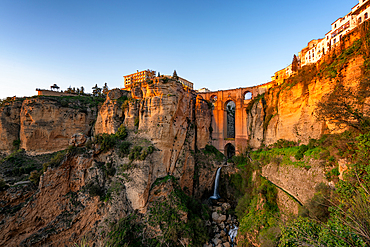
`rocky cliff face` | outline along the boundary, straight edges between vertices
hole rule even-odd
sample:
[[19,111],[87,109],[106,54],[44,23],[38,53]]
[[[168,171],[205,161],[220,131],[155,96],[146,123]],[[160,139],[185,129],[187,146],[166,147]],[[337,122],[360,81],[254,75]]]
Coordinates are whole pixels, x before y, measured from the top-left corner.
[[[263,143],[267,145],[273,144],[280,139],[284,139],[298,142],[307,143],[310,138],[319,138],[323,133],[327,133],[334,128],[330,124],[316,120],[314,112],[317,104],[325,95],[333,90],[336,85],[338,78],[333,79],[322,77],[320,78],[315,76],[311,81],[306,81],[302,79],[289,85],[288,83],[272,88],[264,94],[264,100],[259,100],[255,102],[248,115],[248,121],[250,144],[253,148],[258,148]],[[341,79],[342,83],[347,87],[357,87],[361,74],[361,70],[364,60],[361,56],[356,56],[347,63],[349,64],[340,71]]]
[[2,141],[0,145],[0,151],[9,153],[13,148],[13,140],[20,140],[20,147],[28,152],[37,154],[38,153],[53,152],[62,150],[68,147],[70,138],[77,133],[82,133],[86,135],[90,134],[91,129],[96,117],[97,108],[88,106],[77,100],[73,100],[69,102],[57,97],[38,97],[22,100],[24,101],[15,101],[0,109],[1,118],[0,137]]
[[71,107],[64,107],[58,104],[58,102],[45,98],[33,98],[31,99],[27,99],[23,102],[20,115],[20,134],[21,148],[24,148],[26,151],[39,153],[44,152],[53,152],[65,149],[69,145],[69,141],[72,136],[77,133],[82,133],[86,135],[90,132],[91,128],[96,116],[90,108],[84,109],[74,109]]
[[99,110],[94,128],[95,132],[93,133],[96,134],[105,133],[112,134],[116,133],[121,124],[123,123],[125,116],[121,107],[122,102],[116,101],[122,97],[126,97],[131,96],[128,91],[124,91],[117,89],[109,91],[106,100]]
[[20,114],[22,103],[21,101],[17,101],[0,108],[0,151],[7,151],[9,152],[14,149],[13,144],[14,141],[19,140],[20,136],[19,137],[20,129]]
[[[101,106],[89,98],[36,97],[10,103],[0,109],[0,151],[10,153],[14,148],[13,142],[19,140],[27,154],[49,153],[67,149],[72,143],[76,147],[58,154],[53,158],[34,156],[37,162],[27,165],[33,158],[21,159],[15,154],[4,159],[7,166],[3,176],[14,175],[18,178],[5,180],[12,188],[0,187],[0,245],[11,246],[57,246],[70,245],[81,240],[81,236],[86,236],[89,243],[103,244],[110,237],[107,233],[112,230],[111,225],[122,223],[122,219],[135,215],[139,223],[145,226],[145,238],[163,237],[168,228],[162,228],[162,221],[152,223],[151,218],[156,210],[176,209],[176,219],[179,224],[190,222],[192,227],[207,228],[193,210],[187,210],[194,204],[187,195],[202,201],[212,195],[217,167],[225,165],[223,155],[210,147],[212,110],[209,104],[192,91],[186,89],[178,82],[157,77],[154,81],[133,87],[130,92],[117,89],[110,91]],[[316,103],[335,87],[337,79],[348,87],[354,87],[358,84],[364,59],[359,55],[353,57],[339,69],[337,77],[331,78],[324,76],[310,75],[311,71],[323,72],[312,66],[302,71],[307,74],[270,89],[261,97],[253,101],[248,111],[247,125],[250,147],[257,149],[263,144],[270,145],[281,139],[305,143],[311,138],[317,138],[333,129],[328,123],[317,121],[314,115]],[[317,183],[326,183],[324,167],[315,160],[306,160],[307,166],[278,165],[271,161],[260,169],[261,174],[279,188],[276,199],[281,211],[298,214],[298,204],[289,197],[287,192],[304,205],[313,197]],[[221,172],[220,193],[223,198],[235,203],[234,188],[228,183],[238,170],[234,166],[225,166]],[[33,182],[41,174],[41,178],[37,187],[26,180],[34,169]],[[117,135],[124,126],[128,133],[124,140],[118,139]],[[191,240],[189,236],[178,236],[182,244],[189,245]],[[257,203],[257,211],[265,203],[264,199]],[[226,242],[226,233],[220,229]],[[246,178],[240,177],[240,183]],[[225,218],[227,212],[222,209]]]
[[[41,246],[46,243],[53,246],[69,245],[79,241],[82,236],[88,236],[90,242],[102,243],[110,229],[109,222],[116,222],[136,211],[145,216],[149,206],[155,203],[157,195],[152,190],[161,191],[153,183],[170,175],[178,181],[180,188],[189,195],[194,195],[200,199],[205,194],[212,190],[214,173],[221,162],[216,164],[204,161],[202,168],[210,179],[199,178],[196,150],[204,148],[209,142],[210,110],[207,103],[200,99],[191,91],[185,90],[180,83],[171,80],[166,83],[157,80],[152,84],[135,88],[131,91],[112,90],[97,112],[90,108],[74,109],[69,105],[61,106],[55,99],[39,98],[28,99],[18,105],[13,105],[13,109],[5,110],[10,112],[19,131],[21,146],[28,152],[47,152],[61,150],[68,148],[70,137],[76,133],[82,133],[88,136],[94,132],[93,142],[102,133],[115,134],[120,126],[125,126],[128,131],[128,136],[124,141],[129,144],[132,156],[123,153],[119,145],[108,151],[102,149],[101,144],[93,144],[91,149],[81,148],[67,152],[60,164],[50,166],[43,174],[37,189],[28,183],[23,184],[12,192],[8,190],[1,192],[2,204],[1,218],[0,231],[0,245],[15,246]],[[149,154],[150,147],[154,147],[154,154]],[[172,190],[163,193],[168,197]],[[136,155],[133,150],[139,150]],[[24,193],[28,187],[29,193]]]

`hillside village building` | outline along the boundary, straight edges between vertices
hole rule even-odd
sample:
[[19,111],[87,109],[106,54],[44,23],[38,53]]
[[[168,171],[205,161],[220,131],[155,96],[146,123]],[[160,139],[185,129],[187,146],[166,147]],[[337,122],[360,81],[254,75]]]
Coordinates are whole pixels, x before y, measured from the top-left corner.
[[[342,37],[351,31],[359,25],[368,19],[370,14],[370,0],[359,0],[359,3],[353,7],[351,11],[346,16],[339,18],[331,24],[331,30],[327,33],[326,33],[324,38],[310,41],[307,46],[301,50],[298,54],[299,61],[301,67],[306,65],[315,63],[321,59],[325,54],[338,44],[342,39]],[[283,69],[276,72],[271,78],[280,84],[293,73],[291,65]]]
[[[141,83],[144,82],[149,79],[154,79],[156,76],[156,72],[148,69],[149,70],[139,71],[141,72],[138,71],[135,73],[125,76],[124,77],[124,88],[130,88],[133,84],[137,83]],[[187,87],[191,89],[193,89],[193,83],[181,77],[178,77],[177,80],[179,82],[185,87]],[[162,75],[162,77],[172,78],[172,76],[168,75]]]
[[140,71],[140,72],[138,71],[135,73],[125,76],[124,77],[124,87],[127,88],[132,86],[133,84],[143,82],[147,80],[147,79],[151,79],[155,77],[156,73],[157,72],[147,69],[149,70]]
[[353,7],[351,11],[343,17],[339,18],[331,24],[331,30],[327,33],[323,39],[316,40],[312,45],[311,41],[308,45],[309,49],[304,48],[300,54],[301,66],[303,66],[311,63],[315,63],[320,60],[322,56],[341,41],[343,36],[354,29],[364,21],[368,19],[370,11],[370,0],[359,0],[359,4]]

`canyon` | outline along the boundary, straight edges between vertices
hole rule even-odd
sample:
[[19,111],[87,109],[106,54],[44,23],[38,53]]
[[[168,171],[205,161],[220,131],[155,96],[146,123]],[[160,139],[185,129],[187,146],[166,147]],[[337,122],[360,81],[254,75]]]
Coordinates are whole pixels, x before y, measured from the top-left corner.
[[[175,79],[157,77],[153,80],[132,86],[130,90],[118,89],[110,90],[104,99],[88,96],[38,96],[14,100],[0,106],[0,128],[1,176],[3,183],[0,192],[0,246],[68,246],[85,241],[92,246],[133,246],[139,242],[145,246],[162,246],[166,243],[185,246],[210,246],[212,240],[216,246],[230,246],[234,243],[227,238],[226,225],[237,224],[234,209],[240,207],[241,199],[236,185],[252,182],[274,187],[278,207],[285,220],[290,215],[298,215],[301,206],[309,203],[315,195],[319,184],[335,187],[335,183],[325,175],[335,166],[322,157],[314,158],[307,154],[300,158],[290,154],[284,161],[282,154],[268,160],[256,150],[264,151],[283,140],[294,143],[296,149],[330,133],[341,133],[347,129],[337,130],[330,121],[321,120],[316,117],[317,104],[322,101],[335,89],[339,82],[348,90],[355,90],[363,80],[365,57],[353,47],[361,36],[361,30],[356,30],[316,64],[306,66],[280,85],[275,81],[254,87],[198,93],[185,87]],[[243,246],[246,242],[259,247],[261,241],[251,234],[242,231],[236,238],[237,246]],[[221,198],[218,202],[212,201],[216,172],[220,167],[219,191]],[[236,135],[230,136],[227,104],[234,102],[232,129]],[[339,58],[343,62],[336,70],[335,76],[327,76],[328,71]],[[236,157],[244,157],[249,167],[240,167]],[[256,209],[261,209],[268,201],[261,196]],[[341,167],[345,167],[348,162],[342,158]],[[252,166],[258,167],[253,172],[248,170]],[[363,102],[369,102],[370,98],[366,97]],[[342,176],[345,169],[339,168]],[[236,156],[229,154],[233,149]]]

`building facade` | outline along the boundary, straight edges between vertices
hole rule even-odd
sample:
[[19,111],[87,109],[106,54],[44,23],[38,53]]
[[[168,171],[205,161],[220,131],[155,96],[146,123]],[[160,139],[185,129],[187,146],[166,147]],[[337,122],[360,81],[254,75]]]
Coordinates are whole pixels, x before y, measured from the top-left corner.
[[178,76],[178,81],[184,85],[184,86],[189,88],[193,90],[193,83],[183,78],[179,77]]
[[331,30],[326,34],[324,38],[318,40],[314,40],[309,42],[307,47],[302,50],[299,55],[301,62],[301,66],[303,66],[311,63],[315,63],[320,60],[323,55],[337,45],[342,39],[342,37],[355,28],[363,22],[369,18],[370,10],[370,0],[359,0],[359,3],[351,9],[353,10],[343,17],[339,18],[331,24]]
[[143,82],[149,79],[153,79],[156,75],[156,72],[148,69],[149,70],[140,71],[140,72],[138,71],[135,73],[125,76],[124,77],[124,87],[127,88],[131,87],[133,84]]
[[[156,71],[154,71],[147,69],[149,70],[140,71],[136,71],[138,72],[128,75],[124,76],[124,88],[130,88],[136,83],[142,83],[152,79],[156,78]],[[181,77],[178,77],[177,80],[179,82],[185,87],[189,88],[193,90],[193,83]],[[163,77],[172,78],[172,76],[168,75],[163,75],[159,77]]]

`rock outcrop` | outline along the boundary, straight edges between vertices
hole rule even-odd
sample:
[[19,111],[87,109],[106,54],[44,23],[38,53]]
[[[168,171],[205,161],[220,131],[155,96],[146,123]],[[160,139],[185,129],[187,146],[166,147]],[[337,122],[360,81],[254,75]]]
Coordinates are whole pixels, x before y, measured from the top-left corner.
[[104,103],[100,108],[97,117],[94,129],[95,129],[94,134],[106,133],[111,134],[115,134],[118,129],[123,122],[125,117],[121,108],[122,102],[119,101],[120,98],[130,96],[129,92],[118,89],[112,89],[107,95],[106,101]]
[[92,126],[91,126],[95,119],[95,115],[90,108],[83,109],[79,108],[75,109],[68,106],[64,107],[52,99],[50,99],[46,98],[33,98],[24,100],[22,106],[20,117],[20,134],[21,148],[25,149],[26,151],[39,153],[46,152],[53,152],[65,149],[69,144],[69,140],[74,134],[79,133],[89,134]]
[[313,160],[307,162],[311,166],[306,168],[302,167],[297,167],[290,165],[279,165],[272,163],[262,167],[262,175],[267,179],[297,199],[300,203],[305,204],[314,196],[316,186],[321,183],[328,185],[328,182],[325,177],[325,168],[319,160],[315,160],[311,159]]
[[20,129],[20,115],[22,103],[21,101],[16,101],[5,105],[7,106],[0,107],[0,151],[10,152],[14,149],[13,144],[14,141],[19,140],[20,136],[19,137]]
[[[315,77],[312,81],[301,81],[292,86],[284,84],[278,87],[274,87],[265,93],[264,98],[265,101],[260,100],[255,102],[248,115],[249,143],[252,148],[259,148],[262,143],[269,145],[274,143],[280,139],[284,139],[297,142],[308,143],[310,138],[318,139],[323,134],[328,133],[333,131],[333,126],[325,122],[318,121],[315,116],[315,110],[317,103],[321,101],[326,94],[331,92],[336,85],[338,78],[330,79],[324,77],[320,78]],[[345,86],[349,88],[354,88],[358,85],[361,75],[361,67],[365,61],[361,56],[356,56],[349,61],[347,66],[342,70],[340,79]]]
[[[28,194],[22,192],[13,194],[14,200],[5,200],[0,208],[9,208],[10,212],[0,215],[0,245],[15,246],[41,246],[45,243],[54,246],[69,245],[79,241],[82,236],[87,236],[91,242],[98,243],[104,240],[110,228],[109,222],[117,221],[136,211],[145,214],[154,201],[153,188],[159,189],[153,185],[157,180],[169,176],[177,180],[180,187],[187,194],[201,197],[205,191],[211,190],[212,182],[199,178],[196,166],[196,151],[209,143],[210,111],[207,102],[196,98],[196,94],[192,91],[184,89],[180,83],[170,80],[166,83],[158,81],[145,87],[133,89],[131,95],[129,91],[115,90],[111,91],[97,112],[90,108],[74,108],[70,105],[60,105],[59,101],[46,97],[26,99],[18,106],[19,114],[13,109],[14,121],[19,127],[21,146],[28,153],[38,153],[62,150],[71,145],[83,151],[76,151],[72,148],[65,155],[59,166],[52,165],[42,174],[38,188],[32,188]],[[93,145],[91,150],[81,147],[88,139],[93,140],[92,132],[96,135],[101,133],[114,134],[122,124],[128,131],[128,136],[124,141],[131,144],[131,149],[141,147],[140,158],[131,158],[121,153],[118,147],[105,151],[99,151],[100,145]],[[213,171],[212,163],[203,164],[203,169],[209,171],[212,179]],[[0,193],[3,199],[10,197],[9,190]],[[142,154],[149,151],[149,147],[153,147],[154,153]]]

